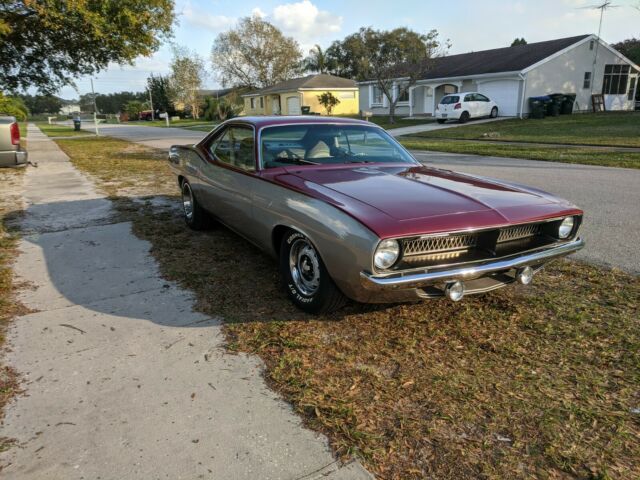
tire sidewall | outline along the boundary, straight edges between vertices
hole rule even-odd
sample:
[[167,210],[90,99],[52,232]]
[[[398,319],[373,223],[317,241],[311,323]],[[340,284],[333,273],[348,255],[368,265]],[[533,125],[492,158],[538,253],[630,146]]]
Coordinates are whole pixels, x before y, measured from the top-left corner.
[[[490,117],[493,118],[497,118],[498,114],[498,109],[497,107],[493,107],[491,111]],[[494,113],[495,111],[495,115]]]
[[462,123],[466,123],[470,118],[470,117],[469,113],[465,111],[460,115],[459,122]]
[[[292,231],[286,234],[282,241],[280,252],[280,267],[282,284],[292,302],[301,309],[310,312],[314,312],[319,310],[325,305],[327,285],[331,280],[317,249],[309,239],[303,233]],[[303,239],[314,248],[318,257],[318,261],[320,269],[320,282],[317,291],[311,295],[306,295],[298,290],[293,280],[289,265],[289,259],[291,248],[294,242],[299,239]]]

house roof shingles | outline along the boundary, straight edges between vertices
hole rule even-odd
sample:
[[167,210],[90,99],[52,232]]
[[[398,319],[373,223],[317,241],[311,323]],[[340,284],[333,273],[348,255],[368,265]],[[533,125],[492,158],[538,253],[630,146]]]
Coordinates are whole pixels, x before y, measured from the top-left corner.
[[589,34],[578,36],[514,46],[440,57],[434,59],[432,68],[421,78],[425,80],[442,78],[457,77],[520,71],[590,36]]
[[249,93],[243,96],[250,96],[261,95],[291,91],[301,89],[310,89],[315,88],[326,89],[357,88],[355,81],[348,79],[326,74],[314,74],[285,81]]

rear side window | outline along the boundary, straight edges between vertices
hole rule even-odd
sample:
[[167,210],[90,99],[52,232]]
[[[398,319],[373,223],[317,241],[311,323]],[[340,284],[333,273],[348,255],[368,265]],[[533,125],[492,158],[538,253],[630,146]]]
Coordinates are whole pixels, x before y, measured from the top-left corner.
[[222,136],[211,145],[212,152],[216,159],[222,163],[238,168],[249,171],[255,170],[254,142],[252,129],[243,127],[231,127],[226,130]]
[[443,97],[440,103],[445,105],[457,103],[461,100],[459,96],[449,95],[451,96],[447,96]]
[[489,102],[490,100],[489,98],[481,94],[477,93],[475,95],[475,100],[478,101]]

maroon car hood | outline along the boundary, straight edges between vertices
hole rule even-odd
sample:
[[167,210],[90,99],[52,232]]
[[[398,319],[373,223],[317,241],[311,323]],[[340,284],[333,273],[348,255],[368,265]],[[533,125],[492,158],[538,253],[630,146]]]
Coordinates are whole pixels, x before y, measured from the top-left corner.
[[488,227],[539,220],[572,213],[581,213],[574,206],[547,193],[524,187],[428,167],[386,164],[374,166],[365,165],[310,168],[287,168],[284,174],[277,177],[277,181],[333,204],[355,217],[382,238],[389,237]]

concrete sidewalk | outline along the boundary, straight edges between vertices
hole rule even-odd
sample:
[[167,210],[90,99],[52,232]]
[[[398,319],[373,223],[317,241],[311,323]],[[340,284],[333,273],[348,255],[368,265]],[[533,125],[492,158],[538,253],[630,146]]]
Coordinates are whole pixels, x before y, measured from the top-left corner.
[[129,223],[116,223],[110,202],[97,192],[90,181],[78,172],[53,142],[30,125],[29,144],[31,157],[40,167],[26,171],[24,190],[26,213],[22,224],[27,233],[22,240],[16,270],[20,280],[29,283],[19,298],[35,312],[16,319],[9,330],[7,362],[25,376],[25,393],[8,407],[0,435],[18,440],[16,446],[0,454],[5,479],[197,479],[372,479],[357,462],[344,466],[335,461],[324,437],[305,429],[290,407],[267,388],[261,375],[262,365],[257,357],[225,353],[219,319],[192,312],[192,295],[160,277],[157,265],[149,253],[149,244],[134,237]]

